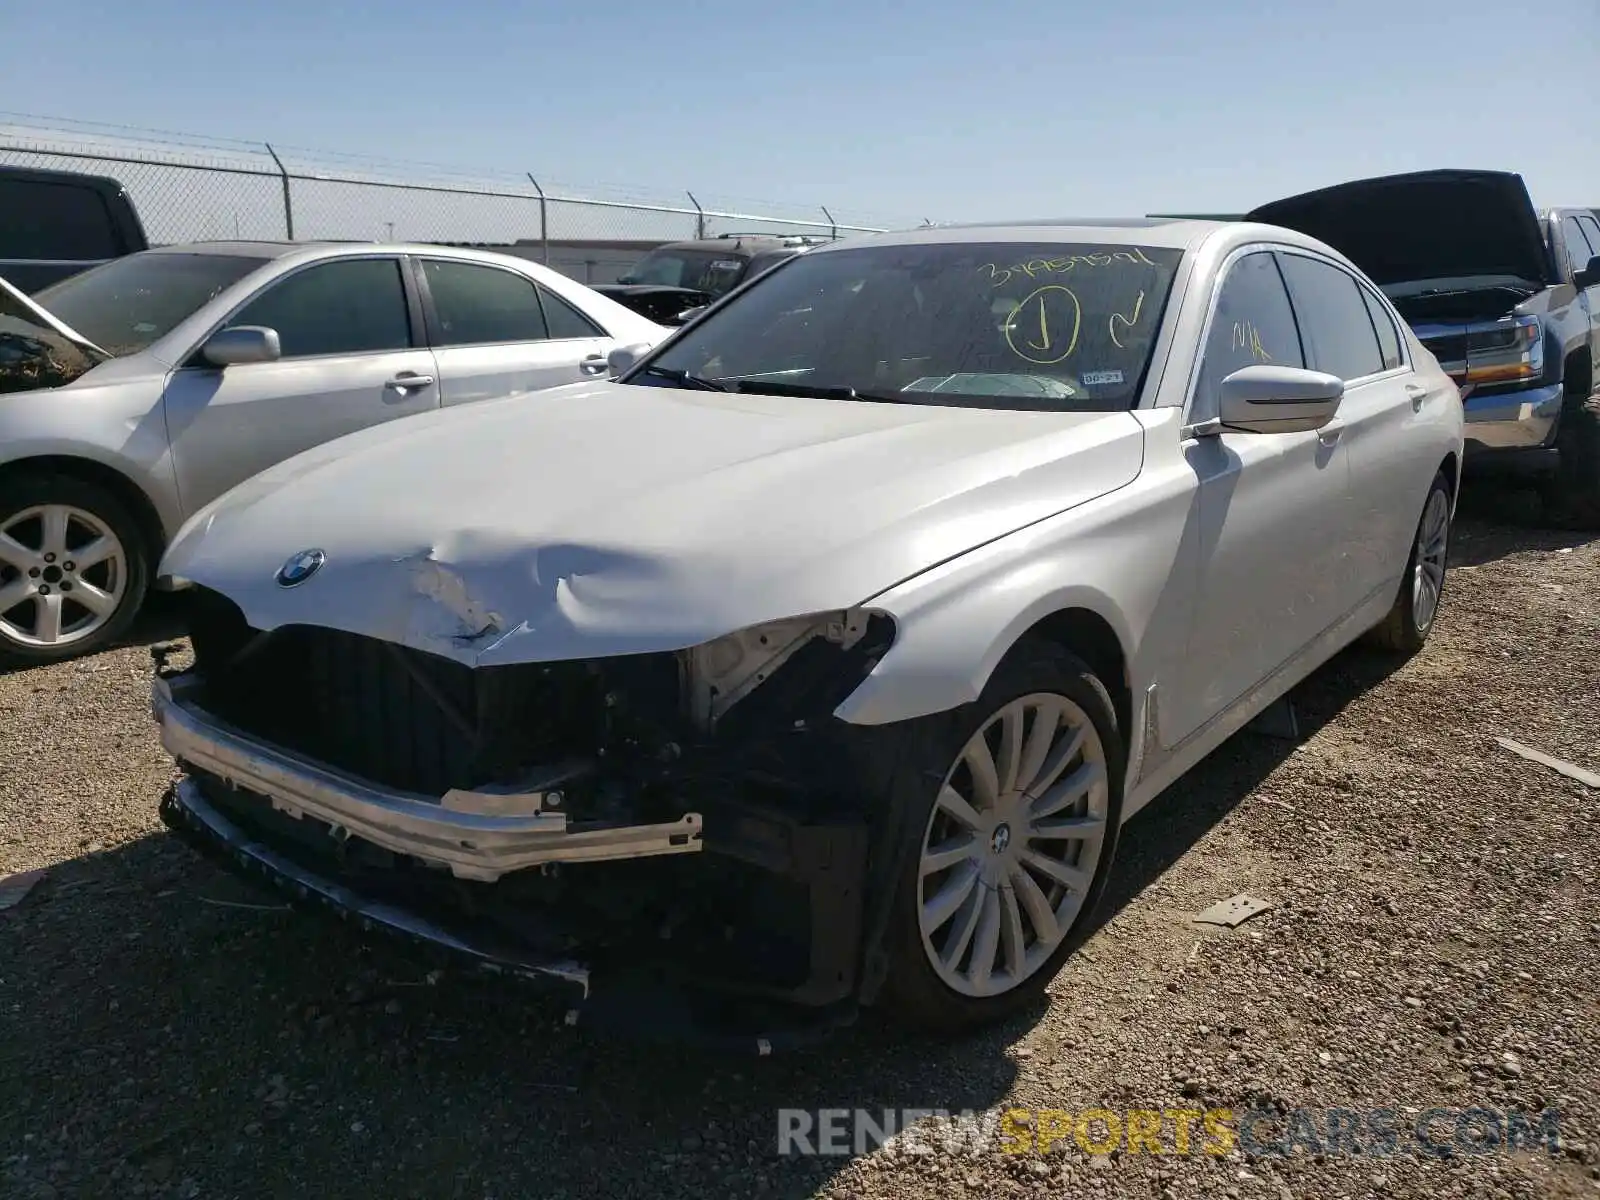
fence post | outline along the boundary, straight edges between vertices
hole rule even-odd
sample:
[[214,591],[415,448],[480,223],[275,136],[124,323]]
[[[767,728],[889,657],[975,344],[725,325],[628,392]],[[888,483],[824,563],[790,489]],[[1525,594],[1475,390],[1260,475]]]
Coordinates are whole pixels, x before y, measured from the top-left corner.
[[686,192],[696,211],[696,240],[704,239],[706,235],[705,212],[691,192]]
[[270,143],[264,143],[269,154],[276,165],[280,174],[282,185],[286,233],[287,240],[291,241],[295,240],[290,177],[283,163]]
[[838,240],[838,233],[837,222],[825,205],[819,206],[830,226],[830,240]]
[[527,177],[538,192],[540,217],[540,237],[543,262],[548,266],[550,260],[547,215],[547,203],[545,194],[542,187],[529,171]]

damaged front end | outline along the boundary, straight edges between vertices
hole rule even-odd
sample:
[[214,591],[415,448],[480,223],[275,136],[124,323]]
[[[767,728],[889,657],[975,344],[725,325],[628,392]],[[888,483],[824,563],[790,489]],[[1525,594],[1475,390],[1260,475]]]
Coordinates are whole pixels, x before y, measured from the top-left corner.
[[360,921],[466,955],[486,966],[575,988],[585,1010],[661,1024],[670,1010],[700,1031],[751,1037],[767,1047],[787,1029],[823,1028],[853,1016],[875,955],[872,912],[888,902],[893,814],[880,811],[883,730],[848,725],[832,715],[894,642],[890,617],[854,609],[762,625],[689,650],[585,660],[472,668],[456,661],[377,639],[304,624],[256,631],[226,597],[197,586],[187,590],[194,665],[178,671],[159,663],[152,701],[164,744],[186,773],[162,803],[166,823],[201,846]]

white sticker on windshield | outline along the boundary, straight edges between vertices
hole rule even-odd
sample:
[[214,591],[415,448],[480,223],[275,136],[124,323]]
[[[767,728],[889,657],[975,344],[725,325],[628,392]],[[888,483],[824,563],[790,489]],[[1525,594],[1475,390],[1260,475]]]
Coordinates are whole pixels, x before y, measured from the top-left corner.
[[1105,370],[1103,371],[1088,371],[1081,374],[1080,379],[1083,384],[1088,386],[1112,384],[1121,384],[1124,378],[1122,370]]
[[711,265],[711,269],[718,271],[727,271],[740,269],[743,264],[741,260],[716,260]]

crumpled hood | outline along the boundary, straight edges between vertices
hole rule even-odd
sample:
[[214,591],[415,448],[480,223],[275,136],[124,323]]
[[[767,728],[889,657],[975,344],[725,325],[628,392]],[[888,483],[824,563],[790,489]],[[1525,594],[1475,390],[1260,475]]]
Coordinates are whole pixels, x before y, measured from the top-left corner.
[[[1129,413],[1043,413],[739,395],[604,383],[411,417],[331,442],[277,465],[218,499],[183,526],[160,571],[202,585],[233,599],[256,629],[302,622],[371,635],[479,665],[681,649],[763,621],[851,607],[957,554],[1129,483],[1143,462],[1143,430]],[[324,551],[325,565],[299,586],[281,587],[274,576],[287,559],[308,548]]]
[[1323,241],[1346,256],[1379,285],[1470,276],[1513,276],[1535,283],[1554,281],[1536,210],[1520,174],[1475,170],[1437,170],[1353,181],[1265,204],[1249,213],[1244,219],[1289,228]]

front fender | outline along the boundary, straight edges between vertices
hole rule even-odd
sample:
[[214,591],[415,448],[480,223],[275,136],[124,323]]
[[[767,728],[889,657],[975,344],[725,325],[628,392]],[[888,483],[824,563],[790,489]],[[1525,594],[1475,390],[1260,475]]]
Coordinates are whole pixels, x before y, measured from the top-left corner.
[[182,517],[161,405],[162,377],[142,373],[131,379],[112,378],[100,383],[102,373],[109,377],[126,365],[113,359],[67,387],[0,396],[0,473],[41,460],[75,460],[91,463],[128,481],[149,500],[165,534],[176,529]]
[[887,724],[948,710],[977,699],[1001,659],[1029,630],[1053,614],[1070,609],[1086,609],[1109,625],[1121,647],[1128,678],[1106,683],[1127,686],[1136,703],[1158,663],[1182,654],[1192,607],[1193,539],[1185,535],[1192,523],[1193,480],[1177,469],[1147,469],[1135,481],[1095,500],[1017,532],[923,574],[863,603],[893,616],[898,632],[894,647],[834,714],[844,721],[862,725]]

